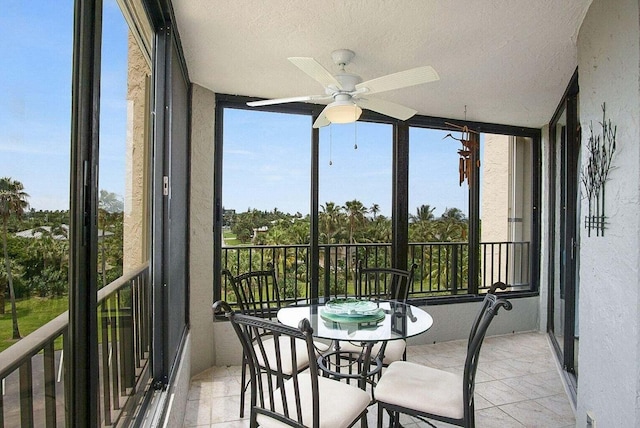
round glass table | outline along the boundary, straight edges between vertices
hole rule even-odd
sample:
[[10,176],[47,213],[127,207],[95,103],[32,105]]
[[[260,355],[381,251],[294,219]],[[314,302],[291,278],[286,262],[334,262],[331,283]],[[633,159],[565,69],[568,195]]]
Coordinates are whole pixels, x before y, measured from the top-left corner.
[[[311,322],[314,337],[331,341],[332,347],[318,357],[318,366],[328,376],[339,379],[355,379],[363,390],[368,383],[375,386],[374,377],[382,368],[382,363],[385,346],[380,346],[380,352],[372,356],[372,348],[376,343],[405,339],[426,332],[433,324],[433,318],[421,308],[408,304],[395,301],[365,301],[365,311],[349,310],[342,312],[336,309],[335,300],[318,299],[306,301],[281,308],[277,314],[278,322],[297,328],[300,321],[305,318]],[[350,342],[359,345],[359,352],[341,350],[340,342]]]

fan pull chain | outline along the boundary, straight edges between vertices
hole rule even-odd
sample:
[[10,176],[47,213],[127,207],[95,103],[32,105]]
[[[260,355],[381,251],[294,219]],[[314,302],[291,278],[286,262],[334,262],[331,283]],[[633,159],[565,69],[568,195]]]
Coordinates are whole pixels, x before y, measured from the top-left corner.
[[357,121],[354,121],[354,150],[357,150],[358,146],[357,145]]
[[332,164],[332,131],[333,125],[331,125],[329,126],[330,138],[330,155],[329,166],[333,165]]

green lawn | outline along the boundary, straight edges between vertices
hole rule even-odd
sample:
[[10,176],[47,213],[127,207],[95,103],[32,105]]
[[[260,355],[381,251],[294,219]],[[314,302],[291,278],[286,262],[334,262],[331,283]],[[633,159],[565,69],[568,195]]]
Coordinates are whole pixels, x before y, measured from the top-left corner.
[[[62,298],[34,298],[19,300],[16,303],[18,315],[18,324],[20,333],[23,338],[68,309],[68,297]],[[5,314],[0,314],[0,352],[4,350],[16,342],[12,337],[12,325],[11,306],[9,300],[6,298],[5,310]]]
[[229,231],[224,231],[223,234],[224,240],[226,245],[231,246],[236,246],[241,244],[241,242],[237,239],[236,235]]

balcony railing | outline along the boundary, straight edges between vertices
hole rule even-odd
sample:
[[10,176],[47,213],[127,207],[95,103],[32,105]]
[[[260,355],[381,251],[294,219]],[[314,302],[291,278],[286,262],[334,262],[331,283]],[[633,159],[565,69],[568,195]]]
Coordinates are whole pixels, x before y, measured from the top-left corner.
[[[98,309],[100,372],[100,406],[101,422],[103,426],[117,425],[134,416],[139,398],[147,387],[150,376],[149,358],[150,348],[150,293],[149,266],[145,264],[128,275],[120,278],[98,291]],[[17,426],[26,427],[40,426],[44,427],[69,426],[66,411],[68,386],[64,366],[64,350],[67,346],[69,315],[65,312],[27,336],[0,354],[0,377],[2,389],[0,396],[0,428]]]
[[[409,243],[409,262],[417,265],[413,286],[409,292],[409,298],[422,298],[463,295],[469,295],[468,260],[469,252],[467,243],[450,242]],[[257,246],[235,246],[222,248],[222,268],[236,274],[254,270],[264,270],[269,263],[275,266],[281,289],[281,297],[285,303],[305,298],[311,295],[309,272],[308,245],[261,245]],[[377,244],[321,244],[319,250],[320,274],[318,295],[329,297],[349,295],[353,290],[357,261],[362,259],[367,267],[391,267],[391,243]],[[487,290],[493,282],[501,281],[507,284],[512,291],[530,291],[530,242],[485,242],[480,244],[480,274],[478,280],[478,293]],[[222,278],[221,298],[230,302],[235,302],[235,296],[227,278]]]

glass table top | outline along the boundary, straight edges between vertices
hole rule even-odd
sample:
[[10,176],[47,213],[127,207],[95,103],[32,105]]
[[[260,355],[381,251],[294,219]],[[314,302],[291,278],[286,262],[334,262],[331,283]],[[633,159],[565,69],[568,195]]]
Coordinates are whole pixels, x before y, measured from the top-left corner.
[[321,300],[292,305],[280,309],[277,314],[277,320],[286,325],[297,327],[300,321],[305,318],[309,319],[314,332],[314,337],[333,340],[344,340],[362,342],[372,342],[405,339],[425,332],[433,325],[433,319],[429,314],[420,308],[412,305],[393,301],[375,301],[375,309],[368,300],[366,305],[359,306],[367,308],[366,312],[349,311],[341,312],[336,310],[335,304],[325,308],[325,302]]

